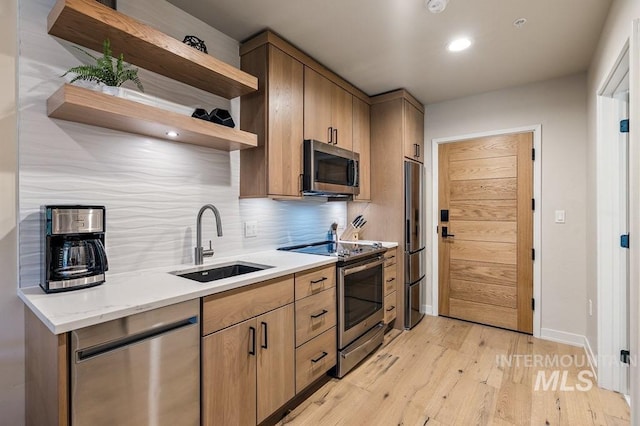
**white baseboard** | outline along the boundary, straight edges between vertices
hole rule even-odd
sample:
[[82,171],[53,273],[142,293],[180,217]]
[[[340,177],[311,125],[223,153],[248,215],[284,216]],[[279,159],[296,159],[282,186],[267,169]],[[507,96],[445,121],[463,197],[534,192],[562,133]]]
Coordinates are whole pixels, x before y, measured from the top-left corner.
[[543,339],[566,344],[573,346],[581,347],[585,347],[585,337],[582,335],[561,331],[551,329],[541,328],[540,338]]
[[421,306],[421,312],[422,312],[427,315],[433,315],[433,312],[432,305],[426,305],[426,304]]
[[584,340],[584,348],[593,373],[597,381],[597,357],[595,356],[590,344],[589,340],[588,340],[585,335]]

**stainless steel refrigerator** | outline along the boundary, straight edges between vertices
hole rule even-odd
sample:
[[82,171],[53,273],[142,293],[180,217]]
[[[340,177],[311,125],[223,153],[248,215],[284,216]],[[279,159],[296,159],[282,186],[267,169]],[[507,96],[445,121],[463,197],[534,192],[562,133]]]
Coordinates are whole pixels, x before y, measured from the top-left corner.
[[425,285],[425,260],[426,255],[424,229],[424,206],[423,202],[424,180],[424,170],[422,164],[409,161],[405,161],[404,169],[405,175],[405,248],[405,274],[404,291],[405,295],[404,308],[405,315],[404,322],[405,329],[412,329],[424,316],[420,311],[420,306]]

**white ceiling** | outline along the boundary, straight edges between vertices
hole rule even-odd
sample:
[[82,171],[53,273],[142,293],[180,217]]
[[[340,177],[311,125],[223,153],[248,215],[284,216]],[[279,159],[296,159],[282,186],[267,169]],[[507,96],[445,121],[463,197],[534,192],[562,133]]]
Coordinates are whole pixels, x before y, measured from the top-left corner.
[[[612,0],[450,0],[447,9],[438,15],[427,12],[423,0],[194,0],[168,0],[177,6],[237,40],[242,41],[266,28],[270,28],[370,95],[404,87],[426,104],[562,76],[585,71],[588,67]],[[461,35],[471,37],[475,42],[469,50],[452,54],[445,49],[450,40]],[[517,29],[511,23],[520,16],[529,20],[523,28]]]

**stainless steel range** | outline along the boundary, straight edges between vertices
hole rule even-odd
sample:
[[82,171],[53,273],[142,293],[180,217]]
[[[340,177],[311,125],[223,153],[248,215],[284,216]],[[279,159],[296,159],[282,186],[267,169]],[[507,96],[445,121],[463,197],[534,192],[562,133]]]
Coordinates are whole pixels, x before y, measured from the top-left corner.
[[319,255],[338,257],[337,267],[338,357],[336,376],[342,377],[377,348],[382,343],[384,335],[383,323],[383,255],[386,249],[379,244],[368,245],[351,243],[335,243],[331,241],[280,248],[280,250]]

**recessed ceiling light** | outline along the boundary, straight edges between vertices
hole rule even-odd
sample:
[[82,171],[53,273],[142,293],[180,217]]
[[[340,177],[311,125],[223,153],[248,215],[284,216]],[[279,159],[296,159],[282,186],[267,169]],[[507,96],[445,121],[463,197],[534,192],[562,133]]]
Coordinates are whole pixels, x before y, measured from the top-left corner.
[[448,50],[452,52],[457,52],[462,51],[470,47],[472,43],[470,39],[468,38],[460,38],[451,42],[448,46]]
[[517,18],[513,23],[514,26],[519,29],[523,27],[527,22],[527,19],[525,18]]
[[169,137],[174,138],[179,136],[179,133],[175,131],[167,131],[166,134]]
[[425,6],[430,12],[435,14],[440,13],[444,11],[448,3],[448,0],[425,0]]

